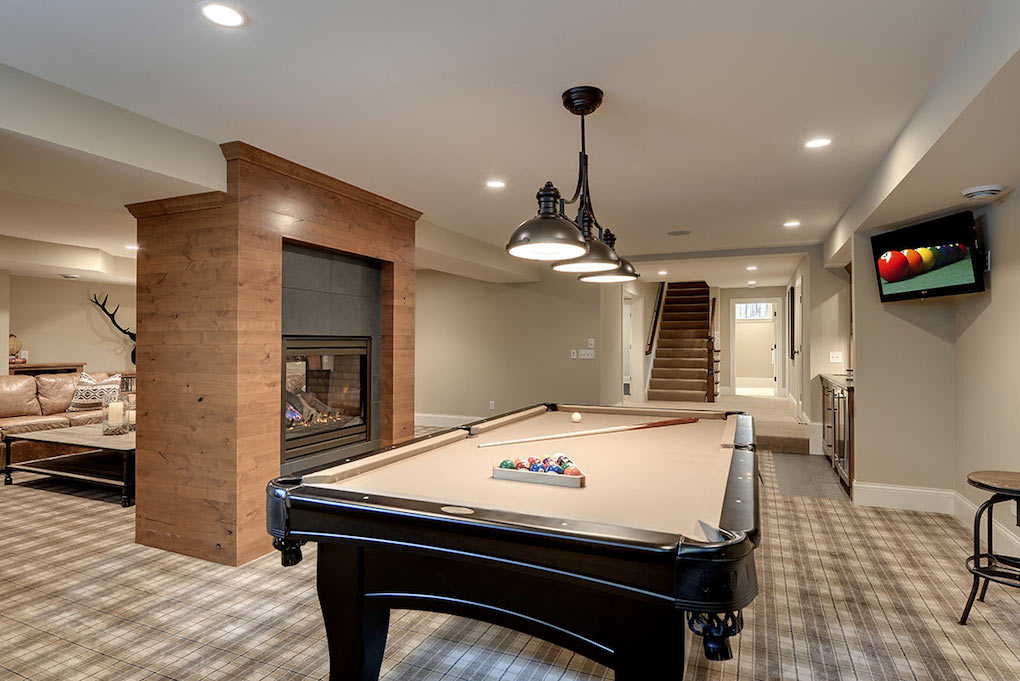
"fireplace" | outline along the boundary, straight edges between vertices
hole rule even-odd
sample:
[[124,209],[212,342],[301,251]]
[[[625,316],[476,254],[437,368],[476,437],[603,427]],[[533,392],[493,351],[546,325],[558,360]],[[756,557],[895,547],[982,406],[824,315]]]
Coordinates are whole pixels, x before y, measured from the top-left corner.
[[331,464],[352,453],[351,448],[361,444],[363,449],[371,439],[372,409],[371,351],[372,338],[366,337],[285,336],[284,343],[282,418],[282,468],[285,473],[309,470]]

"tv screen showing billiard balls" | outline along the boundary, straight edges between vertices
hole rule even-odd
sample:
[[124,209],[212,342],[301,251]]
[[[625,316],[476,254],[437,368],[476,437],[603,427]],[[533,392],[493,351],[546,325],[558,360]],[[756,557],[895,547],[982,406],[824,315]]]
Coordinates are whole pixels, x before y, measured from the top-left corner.
[[973,213],[966,211],[918,224],[874,235],[871,242],[881,298],[882,302],[924,298],[984,291],[984,255],[978,243],[978,236]]

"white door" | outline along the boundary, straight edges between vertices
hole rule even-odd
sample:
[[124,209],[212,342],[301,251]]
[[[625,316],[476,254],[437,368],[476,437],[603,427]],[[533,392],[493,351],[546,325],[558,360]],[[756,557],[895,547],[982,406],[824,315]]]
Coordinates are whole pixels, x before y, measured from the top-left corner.
[[[629,386],[631,382],[631,361],[632,315],[631,303],[625,301],[623,308],[623,321],[622,325],[623,337],[621,358],[622,362],[622,370],[623,382],[625,386]],[[626,389],[625,387],[625,394],[631,394]]]

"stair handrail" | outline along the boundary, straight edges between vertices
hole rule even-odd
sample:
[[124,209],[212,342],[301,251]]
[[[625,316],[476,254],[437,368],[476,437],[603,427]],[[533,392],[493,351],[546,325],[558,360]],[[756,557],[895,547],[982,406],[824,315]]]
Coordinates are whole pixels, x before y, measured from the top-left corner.
[[716,336],[717,320],[717,306],[718,298],[714,296],[711,300],[708,340],[715,340]]
[[717,372],[714,361],[717,350],[715,346],[716,328],[717,297],[712,297],[711,299],[707,348],[706,395],[706,401],[711,403],[715,401],[716,393],[715,381]]
[[645,355],[651,355],[653,351],[656,331],[661,308],[666,284],[665,282],[660,282],[652,317],[646,348]]

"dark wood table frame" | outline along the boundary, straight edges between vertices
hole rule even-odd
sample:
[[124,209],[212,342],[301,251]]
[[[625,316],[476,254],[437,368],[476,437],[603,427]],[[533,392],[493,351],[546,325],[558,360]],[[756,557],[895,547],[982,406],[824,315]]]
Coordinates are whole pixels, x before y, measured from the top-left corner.
[[[116,436],[102,436],[100,424],[3,435],[5,447],[4,472],[4,485],[13,485],[12,471],[17,470],[118,488],[121,490],[121,506],[126,507],[133,506],[135,498],[135,456],[134,433]],[[12,464],[12,444],[18,440],[74,447],[84,447],[88,450]]]
[[[682,675],[686,657],[685,624],[702,638],[708,659],[721,660],[731,657],[728,639],[743,628],[742,611],[758,593],[752,552],[760,539],[757,460],[752,417],[733,412],[737,425],[721,520],[721,541],[699,541],[672,534],[574,521],[569,525],[558,518],[476,508],[470,516],[446,513],[442,504],[395,497],[369,496],[338,489],[304,486],[298,477],[278,478],[268,486],[267,525],[285,566],[301,561],[301,544],[317,542],[317,590],[326,628],[332,681],[376,681],[379,676],[391,608],[419,609],[465,616],[518,630],[567,648],[614,669],[618,681],[645,681]],[[368,458],[389,451],[392,447],[363,455]],[[426,440],[451,431],[442,431],[411,442]]]

